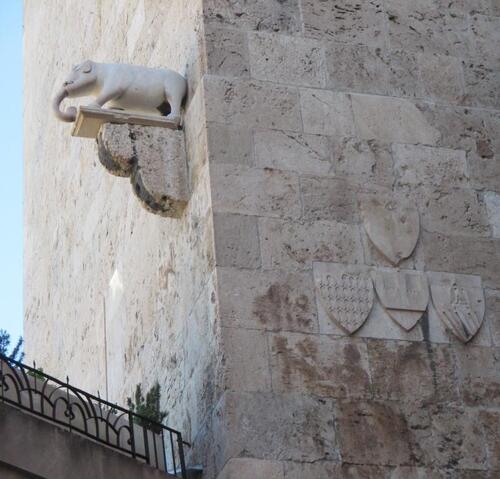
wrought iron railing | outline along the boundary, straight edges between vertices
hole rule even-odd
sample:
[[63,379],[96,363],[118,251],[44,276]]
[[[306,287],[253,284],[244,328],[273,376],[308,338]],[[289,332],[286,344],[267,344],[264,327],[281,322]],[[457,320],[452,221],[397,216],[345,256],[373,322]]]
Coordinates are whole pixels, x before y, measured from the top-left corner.
[[68,380],[63,382],[42,372],[34,367],[30,367],[0,354],[0,370],[1,400],[23,410],[76,432],[104,445],[112,448],[158,469],[182,478],[187,479],[183,446],[188,444],[183,442],[181,433],[177,431],[70,385]]

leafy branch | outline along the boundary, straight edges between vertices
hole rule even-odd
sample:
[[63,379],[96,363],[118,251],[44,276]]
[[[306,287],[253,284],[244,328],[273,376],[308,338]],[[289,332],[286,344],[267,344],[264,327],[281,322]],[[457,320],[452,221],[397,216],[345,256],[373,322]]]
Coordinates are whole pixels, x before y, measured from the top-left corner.
[[167,413],[161,410],[160,406],[161,396],[160,383],[156,382],[144,397],[141,384],[137,384],[133,400],[129,397],[127,400],[127,405],[131,411],[150,420],[150,422],[139,417],[134,418],[134,420],[137,424],[157,432],[161,430],[155,423],[162,423],[167,415]]

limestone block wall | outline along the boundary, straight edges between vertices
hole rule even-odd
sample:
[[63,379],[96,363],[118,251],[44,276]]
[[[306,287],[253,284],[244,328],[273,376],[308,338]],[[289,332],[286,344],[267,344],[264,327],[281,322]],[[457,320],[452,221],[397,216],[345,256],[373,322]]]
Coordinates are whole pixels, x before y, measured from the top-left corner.
[[[216,260],[217,292],[225,366],[222,390],[206,435],[195,444],[195,451],[206,451],[208,477],[231,478],[261,477],[285,479],[312,478],[485,478],[500,475],[498,429],[500,425],[500,275],[499,198],[500,192],[499,91],[500,5],[495,1],[387,0],[268,0],[247,2],[208,0],[204,2],[206,53],[205,96]],[[479,284],[464,303],[486,308],[481,329],[466,345],[449,333],[429,297],[420,313],[402,313],[400,319],[419,322],[407,331],[392,318],[373,289],[373,308],[351,336],[334,319],[336,293],[323,294],[322,276],[354,267],[369,275],[396,274],[398,278],[419,278],[425,285],[414,290],[429,293],[426,281],[454,272],[459,280]],[[407,258],[391,263],[368,236],[365,217],[376,230],[385,217],[362,206],[389,197],[394,211],[406,204],[417,216],[415,244]],[[394,238],[382,223],[383,248],[412,237],[404,222],[414,222],[406,213],[396,220],[402,232]],[[346,302],[350,317],[362,315],[351,309],[361,301],[359,288]]]
[[[498,64],[500,12],[497,0],[371,0],[364,2],[349,0],[88,0],[25,0],[25,173],[26,179],[25,330],[27,354],[47,371],[122,403],[140,381],[147,387],[159,379],[169,424],[180,429],[193,444],[189,461],[203,464],[207,479],[278,478],[491,478],[499,473],[500,377],[500,201]],[[165,219],[144,211],[131,193],[128,181],[109,176],[99,163],[94,142],[69,137],[69,126],[56,122],[49,110],[50,100],[72,63],[87,59],[172,67],[186,74],[190,85],[184,125],[192,196],[182,219]],[[422,311],[392,309],[379,298],[381,289],[355,286],[370,308],[359,306],[358,294],[347,300],[350,322],[340,321],[329,283],[338,270],[362,278],[419,278],[415,284],[447,279],[451,272],[472,296],[458,304],[470,306],[472,322],[485,304],[484,322],[466,346],[449,332],[430,298]],[[401,231],[395,240],[380,218]],[[415,243],[401,259],[401,243]],[[388,211],[374,215],[382,198]]]
[[[85,0],[26,0],[25,5],[25,232],[25,330],[27,361],[35,360],[46,372],[64,378],[68,374],[72,383],[123,405],[140,381],[146,391],[157,379],[162,385],[162,407],[169,412],[167,423],[182,430],[188,440],[203,411],[205,378],[213,376],[210,366],[215,336],[207,338],[214,285],[214,260],[208,172],[205,153],[199,140],[205,130],[202,95],[199,87],[202,40],[200,33],[202,18],[201,2],[177,0]],[[110,176],[99,162],[96,141],[70,137],[71,126],[57,121],[50,110],[50,101],[72,66],[88,58],[98,61],[134,63],[153,67],[167,66],[183,73],[189,78],[189,93],[186,104],[185,133],[192,198],[182,219],[165,219],[145,211],[132,193],[128,180]],[[187,354],[187,344],[196,344],[197,356]],[[201,337],[205,338],[206,355],[202,354]]]

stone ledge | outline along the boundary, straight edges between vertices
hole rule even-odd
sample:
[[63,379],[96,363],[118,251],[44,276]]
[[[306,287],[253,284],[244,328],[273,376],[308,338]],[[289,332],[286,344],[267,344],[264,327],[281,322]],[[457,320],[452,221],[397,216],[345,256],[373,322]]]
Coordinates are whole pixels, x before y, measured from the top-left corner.
[[72,130],[71,136],[87,138],[97,138],[99,131],[103,124],[111,123],[118,124],[126,124],[150,126],[175,130],[179,129],[179,124],[164,117],[147,115],[135,113],[81,106],[79,107],[76,120]]
[[143,206],[150,212],[167,217],[180,218],[189,200],[189,195],[184,135],[182,131],[152,126],[143,126],[127,124],[122,125],[107,123],[101,126],[97,138],[99,159],[103,166],[114,176],[130,177],[133,190]]

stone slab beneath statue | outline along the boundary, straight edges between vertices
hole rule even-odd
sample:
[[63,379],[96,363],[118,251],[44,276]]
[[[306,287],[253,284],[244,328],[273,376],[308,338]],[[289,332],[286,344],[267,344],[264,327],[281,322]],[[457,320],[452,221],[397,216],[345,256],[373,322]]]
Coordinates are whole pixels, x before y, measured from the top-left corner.
[[72,136],[87,138],[97,138],[101,126],[106,123],[121,124],[128,124],[150,126],[175,130],[179,129],[179,124],[164,117],[158,116],[146,115],[134,112],[129,112],[81,106],[78,110],[77,118],[76,118],[72,132]]

